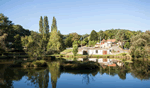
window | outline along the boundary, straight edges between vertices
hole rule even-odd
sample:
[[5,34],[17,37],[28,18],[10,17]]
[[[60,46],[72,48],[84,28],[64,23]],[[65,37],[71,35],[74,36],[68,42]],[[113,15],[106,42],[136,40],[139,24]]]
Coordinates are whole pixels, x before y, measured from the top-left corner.
[[96,53],[98,53],[98,50],[96,50]]

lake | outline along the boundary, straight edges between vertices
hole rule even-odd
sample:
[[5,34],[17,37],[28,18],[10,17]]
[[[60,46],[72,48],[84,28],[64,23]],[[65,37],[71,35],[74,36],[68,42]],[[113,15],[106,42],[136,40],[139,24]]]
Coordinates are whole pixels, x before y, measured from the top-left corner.
[[100,68],[96,69],[86,70],[74,70],[60,69],[59,66],[59,61],[48,62],[48,67],[44,68],[37,68],[35,69],[31,68],[27,69],[19,68],[13,68],[9,66],[12,64],[8,63],[0,63],[0,88],[150,88],[150,62],[146,61],[134,61],[133,63],[121,62],[123,65],[120,66],[116,63],[115,65],[112,61],[111,65],[105,62],[109,62],[110,60],[106,59],[108,60],[103,59],[103,64],[101,59],[100,62]]

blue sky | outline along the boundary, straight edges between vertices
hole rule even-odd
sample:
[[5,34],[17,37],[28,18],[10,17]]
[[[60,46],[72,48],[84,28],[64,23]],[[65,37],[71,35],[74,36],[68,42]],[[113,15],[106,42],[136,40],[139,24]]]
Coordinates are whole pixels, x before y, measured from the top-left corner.
[[38,32],[39,28],[39,24],[40,16],[48,16],[49,24],[50,28],[51,27],[52,21],[53,16],[55,16],[57,21],[58,31],[59,29],[62,34],[66,34],[74,32],[81,34],[86,34],[86,33],[90,34],[90,33],[93,29],[97,31],[104,30],[112,29],[112,28],[116,29],[120,28],[121,29],[127,29],[135,31],[140,30],[144,31],[149,30],[150,30],[150,0],[0,0],[0,13],[2,13],[10,19],[13,23],[21,25],[26,29],[32,30]]

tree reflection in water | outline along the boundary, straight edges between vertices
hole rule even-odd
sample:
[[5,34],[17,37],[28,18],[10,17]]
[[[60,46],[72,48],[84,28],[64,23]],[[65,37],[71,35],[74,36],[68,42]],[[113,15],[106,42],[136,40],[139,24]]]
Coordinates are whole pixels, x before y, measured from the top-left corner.
[[0,64],[0,88],[13,88],[13,82],[11,81],[19,81],[26,73],[26,72],[15,69],[13,69],[9,67],[11,65],[7,64]]
[[35,85],[35,87],[43,88],[47,88],[48,87],[49,77],[49,72],[47,68],[46,70],[44,69],[42,70],[28,70],[28,74],[26,75],[27,77],[27,81],[26,81],[28,85],[36,84]]
[[49,71],[51,74],[51,80],[52,88],[56,88],[57,80],[60,76],[61,75],[60,71],[60,67],[59,62],[51,62],[53,63],[48,63]]
[[132,76],[141,80],[150,80],[150,62],[146,61],[134,61],[132,65],[131,63],[130,69],[131,67],[131,74]]
[[0,64],[0,87],[3,88],[13,88],[13,81],[17,81],[21,80],[24,75],[27,78],[26,83],[29,85],[35,85],[35,87],[42,88],[48,88],[49,78],[49,72],[51,75],[51,80],[52,88],[56,88],[58,78],[60,78],[61,73],[65,73],[78,74],[82,74],[82,82],[88,84],[92,81],[94,81],[94,77],[96,76],[98,72],[102,75],[105,73],[106,74],[112,76],[118,75],[120,79],[124,80],[126,79],[126,75],[127,73],[131,73],[132,76],[141,80],[150,80],[150,62],[146,61],[139,61],[137,60],[132,63],[124,63],[124,65],[123,67],[115,66],[117,67],[112,67],[101,65],[99,69],[91,70],[64,70],[60,69],[60,63],[55,61],[56,62],[48,62],[48,68],[36,69],[25,69],[27,70],[11,68],[8,64]]
[[89,81],[94,81],[94,78],[92,74],[84,74],[83,73],[82,78],[83,76],[82,83],[85,82],[87,85],[91,82]]

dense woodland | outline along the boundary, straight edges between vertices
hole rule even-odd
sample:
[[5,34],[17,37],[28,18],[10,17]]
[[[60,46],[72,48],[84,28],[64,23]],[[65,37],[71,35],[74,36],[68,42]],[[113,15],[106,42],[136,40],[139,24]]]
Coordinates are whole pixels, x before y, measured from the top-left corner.
[[24,28],[20,25],[16,25],[10,21],[8,17],[4,16],[4,14],[0,14],[0,55],[3,55],[3,53],[20,52],[24,52],[28,54],[30,56],[37,57],[41,57],[47,55],[53,54],[55,53],[59,53],[65,49],[69,47],[73,47],[75,44],[80,47],[81,45],[84,46],[93,46],[98,42],[103,39],[107,40],[108,39],[115,39],[118,41],[124,42],[125,43],[124,46],[120,46],[123,48],[125,48],[130,49],[130,53],[132,57],[148,57],[146,56],[150,55],[150,31],[143,32],[141,31],[132,31],[124,29],[114,29],[104,30],[106,31],[101,30],[97,32],[94,30],[92,30],[90,34],[86,34],[82,35],[75,33],[70,33],[66,35],[61,34],[61,33],[57,28],[57,22],[55,17],[53,17],[51,28],[49,27],[48,18],[46,15],[43,19],[42,15],[39,20],[39,32],[30,31],[30,30]]

